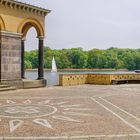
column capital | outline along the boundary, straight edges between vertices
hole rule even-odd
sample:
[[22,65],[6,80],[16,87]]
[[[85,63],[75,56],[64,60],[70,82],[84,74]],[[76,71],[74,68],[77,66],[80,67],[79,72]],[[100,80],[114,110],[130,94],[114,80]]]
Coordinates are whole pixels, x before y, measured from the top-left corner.
[[38,36],[36,37],[40,40],[44,40],[45,37],[43,36]]
[[22,41],[26,41],[26,37],[24,37],[20,40]]

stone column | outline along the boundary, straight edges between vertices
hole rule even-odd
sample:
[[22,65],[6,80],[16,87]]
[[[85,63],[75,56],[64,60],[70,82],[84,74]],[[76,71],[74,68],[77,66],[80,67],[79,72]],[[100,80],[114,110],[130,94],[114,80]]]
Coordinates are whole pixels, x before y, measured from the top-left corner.
[[39,58],[38,65],[38,79],[44,79],[44,37],[39,37],[39,47],[38,60]]
[[21,41],[21,78],[24,79],[25,77],[25,67],[24,63],[25,59],[25,40],[23,38]]

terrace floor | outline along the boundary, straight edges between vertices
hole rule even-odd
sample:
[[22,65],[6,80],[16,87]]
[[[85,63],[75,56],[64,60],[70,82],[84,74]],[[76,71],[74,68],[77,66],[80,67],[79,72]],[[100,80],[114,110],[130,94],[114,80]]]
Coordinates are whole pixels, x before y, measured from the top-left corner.
[[81,140],[140,140],[140,85],[126,85],[85,85],[65,87],[52,87],[33,89],[21,90],[4,92],[0,92],[0,140],[46,140],[57,139],[64,140],[66,139]]

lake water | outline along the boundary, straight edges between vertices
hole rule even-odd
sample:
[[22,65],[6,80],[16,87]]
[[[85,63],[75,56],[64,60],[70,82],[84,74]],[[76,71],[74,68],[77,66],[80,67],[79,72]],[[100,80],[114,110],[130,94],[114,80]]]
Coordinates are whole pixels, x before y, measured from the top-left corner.
[[[59,73],[57,73],[45,72],[44,74],[44,78],[47,79],[47,85],[50,86],[59,85]],[[31,79],[37,79],[38,77],[38,72],[34,71],[26,71],[25,76],[26,78]]]
[[[87,73],[93,73],[102,74],[100,73],[105,74],[123,74],[130,73],[132,74],[136,72],[130,71],[61,71],[63,72],[53,73],[49,72],[45,72],[44,75],[45,79],[47,79],[47,84],[48,86],[52,86],[59,85],[59,74],[74,74],[78,73],[76,74],[82,73],[86,74]],[[38,72],[36,71],[26,71],[25,76],[27,77],[25,78],[32,79],[37,79],[38,75]]]

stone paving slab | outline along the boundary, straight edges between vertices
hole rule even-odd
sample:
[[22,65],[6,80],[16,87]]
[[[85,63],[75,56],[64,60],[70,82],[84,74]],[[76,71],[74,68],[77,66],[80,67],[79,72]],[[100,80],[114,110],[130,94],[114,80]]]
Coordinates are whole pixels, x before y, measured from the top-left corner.
[[[85,97],[89,96],[90,97],[98,95],[98,96],[106,94],[114,94],[122,92],[122,89],[117,84],[115,88],[113,85],[105,85],[107,86],[97,85],[92,86],[90,85],[80,85],[78,86],[58,87],[60,86],[52,87],[42,88],[30,89],[20,90],[14,91],[0,92],[1,97],[3,94],[5,98],[6,97],[21,96],[23,95],[27,97],[32,97],[33,95],[36,96],[40,95],[41,97],[46,95],[47,93],[47,97],[73,97],[77,96],[76,97],[80,96]],[[123,90],[125,89],[122,86]]]
[[138,118],[139,118],[140,121],[140,94],[125,94],[127,95],[112,96],[106,97],[105,99],[110,102],[122,109],[126,111],[131,114],[132,114]]
[[[22,90],[7,92],[0,93],[0,139],[13,140],[19,140],[26,139],[30,140],[57,139],[77,139],[82,140],[86,139],[97,140],[138,140],[140,139],[139,116],[135,114],[135,112],[140,113],[139,103],[140,95],[138,92],[140,88],[136,85],[131,85],[131,89],[128,85],[118,86],[98,86],[84,85],[82,86],[64,87],[64,92],[62,87],[55,87],[39,89]],[[133,94],[127,91],[137,89]],[[134,113],[130,111],[134,109]],[[124,109],[126,112],[121,111]]]
[[43,136],[41,137],[68,136],[82,136],[95,135],[99,135],[106,134],[104,135],[119,134],[135,134],[136,132],[118,119],[102,108],[90,99],[75,98],[75,99],[50,99],[45,100],[42,98],[41,100],[31,99],[27,99],[21,100],[17,99],[11,100],[0,100],[1,105],[0,106],[1,129],[0,134],[2,136],[11,136],[24,137],[28,137],[32,135],[35,137]]

